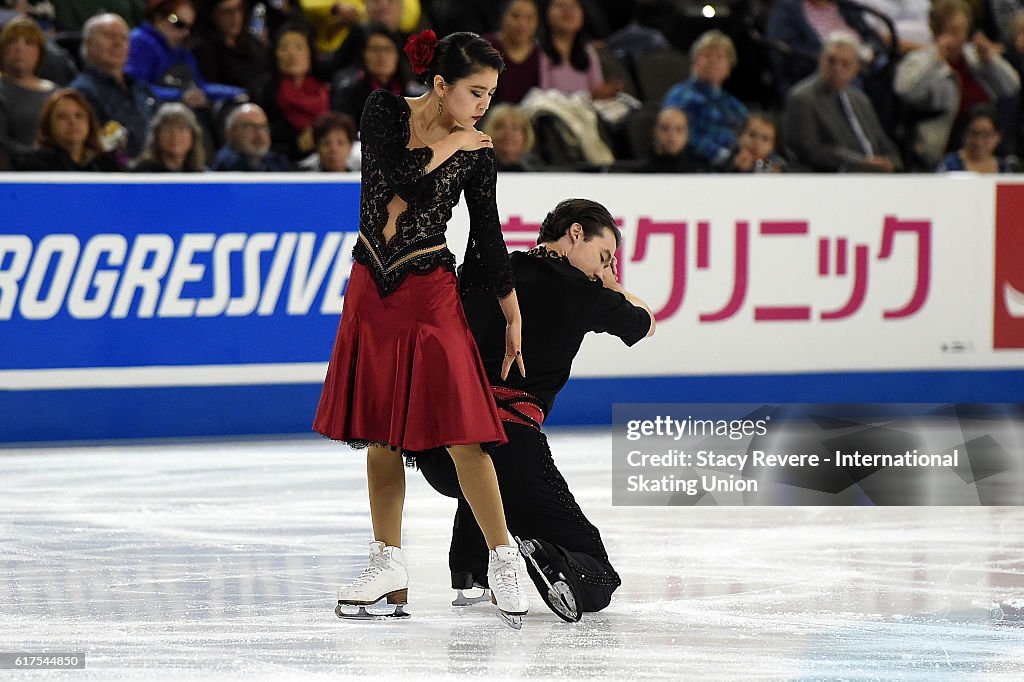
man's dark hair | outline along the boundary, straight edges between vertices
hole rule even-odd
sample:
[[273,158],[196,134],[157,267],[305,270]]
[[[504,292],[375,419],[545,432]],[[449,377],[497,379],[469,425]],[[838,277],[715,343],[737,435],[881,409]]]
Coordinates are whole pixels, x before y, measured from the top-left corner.
[[556,241],[567,233],[572,224],[579,223],[583,229],[585,242],[598,236],[606,229],[611,229],[617,248],[621,242],[621,234],[608,210],[600,203],[588,199],[574,198],[561,201],[545,218],[542,223],[537,243]]

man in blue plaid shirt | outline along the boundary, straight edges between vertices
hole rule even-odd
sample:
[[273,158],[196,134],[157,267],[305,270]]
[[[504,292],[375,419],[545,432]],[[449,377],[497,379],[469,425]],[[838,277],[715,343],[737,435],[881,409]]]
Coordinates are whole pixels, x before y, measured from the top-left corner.
[[663,98],[662,108],[675,107],[685,111],[689,120],[689,145],[695,157],[717,169],[727,169],[731,164],[737,140],[737,133],[747,117],[747,108],[736,98],[721,88],[737,62],[735,47],[730,38],[720,31],[712,30],[701,35],[691,49],[691,77],[671,88]]

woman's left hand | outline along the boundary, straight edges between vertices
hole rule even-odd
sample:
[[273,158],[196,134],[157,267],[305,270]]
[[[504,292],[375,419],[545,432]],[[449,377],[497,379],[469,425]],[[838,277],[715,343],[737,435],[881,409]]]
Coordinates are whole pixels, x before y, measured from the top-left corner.
[[501,369],[501,378],[505,380],[514,361],[517,365],[521,376],[526,377],[525,367],[521,349],[521,321],[517,320],[506,325],[506,347]]

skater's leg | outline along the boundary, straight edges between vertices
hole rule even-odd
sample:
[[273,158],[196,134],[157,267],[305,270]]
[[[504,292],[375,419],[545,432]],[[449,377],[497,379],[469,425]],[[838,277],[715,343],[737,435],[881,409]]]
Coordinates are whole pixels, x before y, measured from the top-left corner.
[[[367,471],[370,508],[375,541],[370,543],[369,564],[353,581],[339,588],[337,613],[339,617],[370,618],[364,607],[383,599],[396,608],[389,616],[404,616],[403,606],[408,602],[408,575],[401,545],[401,526],[405,492],[404,468],[398,451],[382,446],[370,446],[367,456]],[[345,610],[351,607],[358,607],[358,611],[354,613]]]
[[486,574],[488,558],[488,548],[470,507],[463,497],[453,460],[444,450],[418,453],[415,464],[432,488],[443,495],[455,498],[459,501],[454,520],[449,558],[453,589],[471,589],[475,583],[486,585]]
[[449,564],[452,576],[452,589],[470,589],[475,584],[487,586],[486,574],[488,559],[488,548],[484,537],[473,515],[472,510],[464,499],[460,498],[455,516],[449,555]]
[[398,451],[387,447],[370,445],[367,456],[367,472],[370,508],[374,538],[386,546],[401,547],[401,537],[402,517],[405,495],[405,473],[402,457]]
[[451,446],[449,450],[457,472],[463,495],[469,506],[490,550],[488,554],[488,581],[492,596],[507,623],[513,627],[521,627],[522,621],[521,616],[528,611],[528,601],[524,593],[520,590],[518,576],[519,552],[516,547],[510,546],[502,502],[494,469],[491,459],[478,445],[466,446]]
[[598,530],[586,517],[573,496],[564,478],[556,467],[545,437],[542,433],[525,426],[507,425],[506,429],[510,442],[495,454],[495,465],[505,496],[508,525],[513,535],[523,540],[540,539],[546,551],[537,556],[547,555],[558,573],[564,573],[573,585],[581,612],[596,611],[606,607],[614,591],[622,582],[610,563]]
[[457,474],[452,459],[443,447],[423,453],[416,453],[415,465],[433,489],[444,496],[455,498],[460,498],[462,494]]
[[575,553],[585,554],[607,561],[607,554],[598,530],[585,516],[554,461],[544,434],[527,426],[508,424],[505,429],[511,442],[495,452],[494,463],[504,496],[506,517],[510,530],[521,538],[542,537]]
[[478,445],[461,445],[448,448],[455,466],[463,496],[469,505],[490,549],[508,544],[508,535],[503,505],[492,460]]

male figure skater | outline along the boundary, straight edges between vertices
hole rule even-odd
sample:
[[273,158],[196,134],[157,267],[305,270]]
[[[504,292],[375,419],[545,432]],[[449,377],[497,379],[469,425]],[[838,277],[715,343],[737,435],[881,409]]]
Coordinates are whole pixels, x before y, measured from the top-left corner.
[[[585,199],[570,199],[560,202],[543,221],[535,250],[510,254],[523,320],[523,357],[529,361],[525,378],[514,372],[500,379],[505,322],[499,307],[489,298],[469,293],[463,299],[466,315],[478,344],[509,442],[492,451],[509,530],[519,540],[529,573],[546,604],[565,621],[579,621],[583,612],[603,610],[622,581],[611,565],[597,528],[585,517],[556,466],[540,426],[569,377],[571,365],[587,332],[613,333],[629,346],[654,333],[654,319],[647,305],[618,284],[614,258],[621,236],[605,206]],[[442,494],[459,499],[449,557],[453,589],[486,588],[487,545],[466,501],[462,498],[453,466],[447,457],[415,458],[427,481]]]

